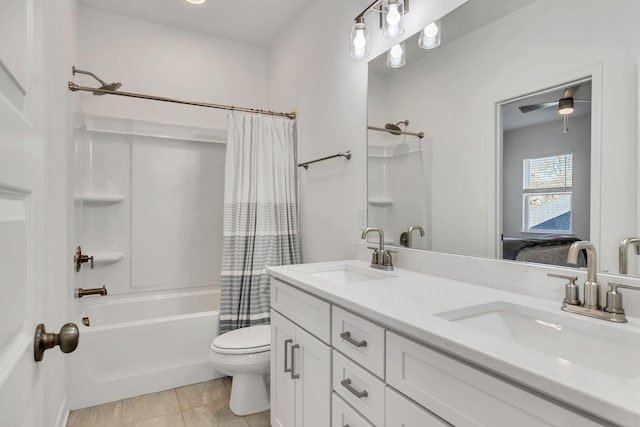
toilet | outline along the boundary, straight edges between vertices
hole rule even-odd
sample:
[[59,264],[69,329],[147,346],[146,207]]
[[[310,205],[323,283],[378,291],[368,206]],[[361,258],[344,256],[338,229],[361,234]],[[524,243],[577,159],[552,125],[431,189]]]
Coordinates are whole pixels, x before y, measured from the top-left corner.
[[270,369],[270,325],[258,325],[230,331],[216,337],[211,344],[209,355],[210,362],[216,370],[232,377],[232,387],[229,406],[233,413],[241,416],[268,410],[270,403],[269,391],[265,381]]

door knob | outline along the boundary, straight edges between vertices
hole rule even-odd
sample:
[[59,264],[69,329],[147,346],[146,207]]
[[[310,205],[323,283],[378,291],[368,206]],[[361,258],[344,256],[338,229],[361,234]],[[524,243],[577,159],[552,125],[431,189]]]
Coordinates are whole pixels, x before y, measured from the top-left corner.
[[52,348],[59,344],[62,353],[68,353],[72,352],[77,348],[79,340],[79,328],[73,323],[65,323],[58,334],[46,332],[44,324],[37,325],[34,340],[34,355],[35,361],[42,361],[45,350]]

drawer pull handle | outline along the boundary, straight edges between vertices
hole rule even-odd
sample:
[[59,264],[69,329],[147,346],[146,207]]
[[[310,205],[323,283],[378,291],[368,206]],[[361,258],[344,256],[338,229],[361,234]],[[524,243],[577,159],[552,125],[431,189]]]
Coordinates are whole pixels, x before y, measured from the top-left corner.
[[284,371],[285,373],[293,371],[292,370],[292,368],[288,368],[288,344],[292,344],[293,340],[292,339],[288,339],[284,341]]
[[368,396],[368,392],[366,390],[360,391],[354,388],[351,384],[351,380],[352,379],[348,378],[341,381],[341,385],[344,387],[354,395],[359,398],[363,398]]
[[291,375],[291,379],[296,379],[300,378],[300,374],[294,374],[295,358],[295,354],[294,350],[298,348],[300,348],[300,346],[296,344],[291,346],[291,371],[290,369]]
[[356,347],[366,347],[367,345],[367,340],[357,341],[351,337],[351,332],[347,331],[340,334],[340,337],[344,340]]

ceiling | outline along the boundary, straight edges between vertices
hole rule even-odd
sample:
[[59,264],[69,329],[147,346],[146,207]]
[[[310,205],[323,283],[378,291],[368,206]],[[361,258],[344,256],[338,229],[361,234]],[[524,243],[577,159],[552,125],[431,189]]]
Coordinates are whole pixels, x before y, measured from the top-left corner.
[[209,0],[201,5],[194,5],[182,0],[79,0],[80,5],[97,9],[111,13],[166,25],[219,37],[267,47],[274,41],[281,32],[311,0]]
[[[562,116],[558,112],[557,106],[537,110],[526,113],[522,113],[519,109],[520,106],[557,101],[563,98],[565,87],[558,89],[538,94],[516,101],[502,105],[502,114],[503,130],[506,131],[562,120]],[[590,81],[582,84],[574,95],[574,99],[587,100],[591,100],[592,85]],[[580,103],[576,102],[574,105],[574,112],[569,116],[569,120],[573,117],[589,114],[591,114],[591,103]]]

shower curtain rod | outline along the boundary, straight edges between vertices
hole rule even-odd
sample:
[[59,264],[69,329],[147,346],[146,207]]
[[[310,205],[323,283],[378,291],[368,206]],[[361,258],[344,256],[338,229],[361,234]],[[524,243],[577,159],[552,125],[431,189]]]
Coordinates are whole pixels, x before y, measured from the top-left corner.
[[134,93],[82,86],[76,84],[76,83],[69,81],[68,86],[69,90],[74,91],[84,91],[102,94],[118,95],[121,96],[167,102],[212,108],[235,111],[263,114],[285,117],[292,119],[296,118],[296,112],[288,113],[257,109],[216,104],[194,101],[189,101],[170,98]]
[[390,133],[395,135],[402,134],[406,135],[415,136],[421,139],[424,137],[424,132],[415,133],[411,132],[404,131],[390,130],[386,128],[377,127],[373,126],[368,126],[368,129],[378,131]]

